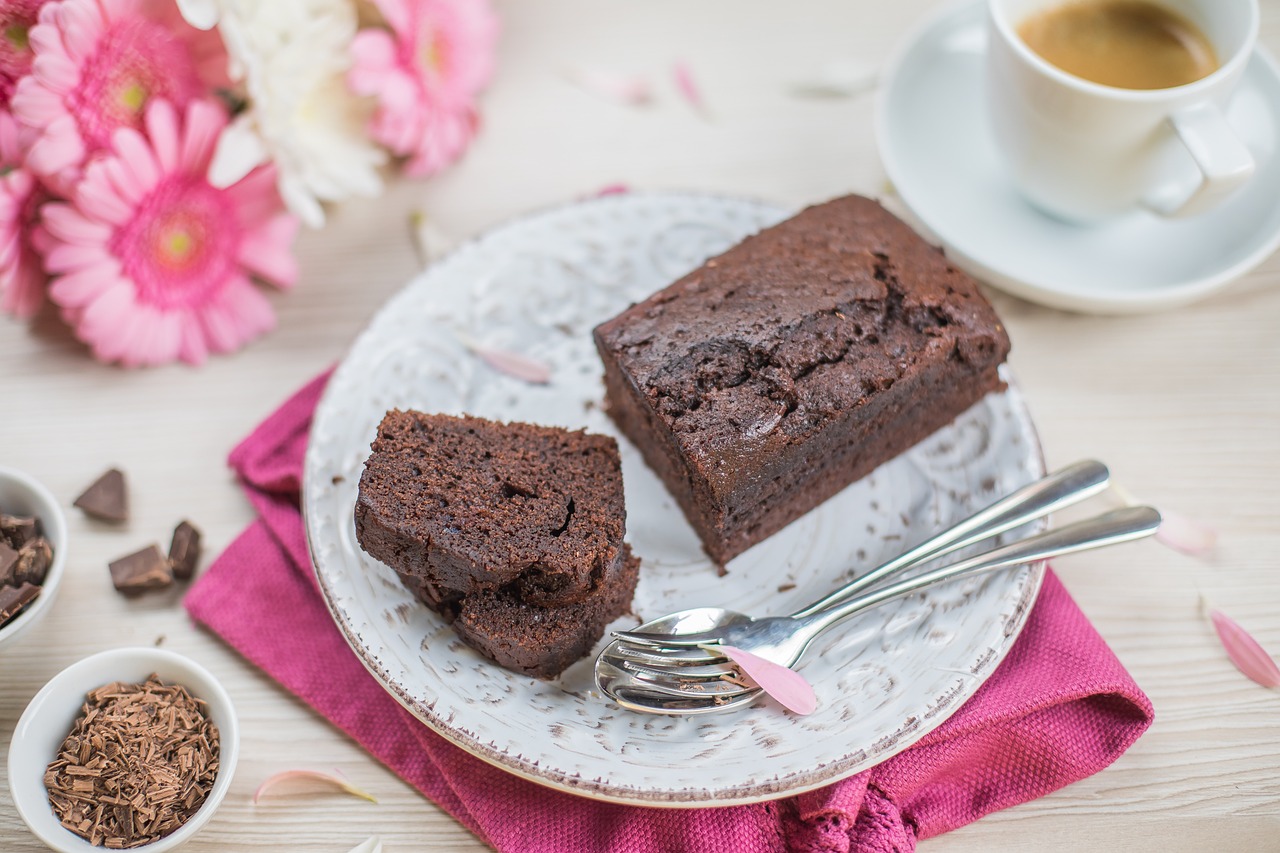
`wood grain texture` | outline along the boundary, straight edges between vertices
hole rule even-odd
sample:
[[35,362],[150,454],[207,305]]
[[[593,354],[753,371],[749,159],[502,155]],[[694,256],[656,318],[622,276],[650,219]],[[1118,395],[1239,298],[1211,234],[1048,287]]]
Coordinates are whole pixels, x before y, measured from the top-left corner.
[[[106,562],[167,535],[183,516],[202,526],[208,555],[226,546],[252,516],[224,463],[227,451],[289,392],[339,358],[372,313],[418,269],[408,232],[408,212],[422,208],[447,232],[465,238],[517,214],[623,181],[638,188],[704,189],[754,196],[796,206],[851,191],[881,196],[885,184],[871,131],[872,100],[804,101],[787,95],[788,83],[828,58],[854,57],[876,68],[903,34],[936,6],[930,2],[715,0],[634,3],[506,0],[498,77],[484,101],[485,130],[459,167],[428,183],[398,181],[381,200],[352,202],[336,210],[328,227],[299,239],[303,275],[295,293],[277,299],[279,329],[240,353],[195,370],[177,366],[137,373],[102,367],[48,315],[31,328],[0,321],[0,461],[35,474],[66,504],[110,464],[122,467],[132,479],[133,521],[119,530],[71,513],[67,578],[49,617],[0,659],[0,749],[6,750],[17,716],[46,679],[76,659],[106,647],[155,641],[196,658],[223,680],[242,715],[244,750],[232,790],[215,819],[187,849],[193,851],[346,850],[377,831],[390,850],[482,850],[481,843],[221,643],[191,626],[174,594],[128,602],[111,591]],[[1074,316],[995,294],[1015,345],[1011,360],[1054,466],[1091,455],[1108,461],[1131,492],[1212,524],[1220,531],[1220,545],[1209,559],[1191,559],[1149,543],[1057,564],[1066,585],[1156,705],[1157,723],[1115,766],[1081,783],[920,845],[923,851],[1280,850],[1280,694],[1249,683],[1230,666],[1197,608],[1202,593],[1276,651],[1280,644],[1280,257],[1273,257],[1222,294],[1176,312],[1127,318]],[[299,766],[338,770],[380,799],[376,805],[335,794],[249,802],[255,785],[275,771]],[[566,84],[562,72],[573,64],[647,73],[660,95],[650,108],[630,109],[601,101]],[[0,778],[0,850],[28,853],[42,849],[19,821]],[[669,70],[676,59],[688,60],[711,108],[711,121],[698,116],[677,96]],[[1263,0],[1263,43],[1280,54],[1280,0]]]

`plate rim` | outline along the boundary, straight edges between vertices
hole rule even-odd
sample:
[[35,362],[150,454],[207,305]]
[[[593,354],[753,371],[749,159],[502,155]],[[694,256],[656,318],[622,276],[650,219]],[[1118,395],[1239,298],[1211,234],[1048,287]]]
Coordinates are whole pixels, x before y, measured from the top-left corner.
[[[634,806],[680,808],[747,805],[798,795],[838,782],[910,748],[956,713],[994,672],[1015,644],[1039,595],[1047,569],[1044,561],[1030,565],[1028,579],[1010,617],[1012,625],[1006,632],[1007,642],[985,661],[986,669],[963,701],[953,702],[930,719],[929,724],[901,734],[890,750],[877,754],[873,762],[847,755],[844,760],[819,765],[797,781],[780,784],[776,777],[719,789],[645,790],[557,771],[534,762],[522,761],[479,740],[463,738],[446,724],[431,718],[377,663],[376,656],[367,651],[337,612],[334,595],[319,568],[307,497],[313,469],[311,431],[320,418],[312,416],[301,482],[301,510],[311,567],[327,612],[353,654],[384,690],[418,721],[468,754],[502,770],[545,787],[599,801]],[[505,229],[585,205],[630,203],[637,198],[672,201],[693,199],[750,205],[785,214],[795,208],[751,196],[703,191],[651,190],[574,199],[533,209],[507,218],[477,233],[408,279],[373,314],[345,350],[330,379],[342,370],[354,349],[396,298],[429,274],[436,266],[452,260]],[[1007,363],[1001,369],[1011,406],[1027,429],[1028,449],[1037,476],[1045,475],[1046,463],[1040,436],[1021,390]],[[315,411],[320,411],[329,403],[335,384],[328,380]],[[686,796],[693,791],[701,796]]]
[[[890,114],[894,88],[908,59],[922,40],[941,29],[953,30],[970,24],[970,18],[981,16],[985,7],[982,0],[954,0],[909,30],[893,50],[885,64],[873,111],[873,122],[877,151],[894,192],[921,227],[943,246],[948,256],[971,275],[1017,297],[1056,309],[1106,315],[1131,315],[1168,310],[1193,303],[1225,288],[1256,268],[1280,248],[1280,228],[1276,228],[1255,250],[1210,275],[1166,284],[1148,291],[1111,293],[1093,290],[1075,291],[1015,275],[989,260],[979,260],[946,235],[936,222],[920,213],[919,196],[914,204],[900,177],[906,173],[890,140]],[[1280,81],[1280,65],[1263,44],[1257,43],[1250,57],[1245,72],[1257,61],[1272,78]]]

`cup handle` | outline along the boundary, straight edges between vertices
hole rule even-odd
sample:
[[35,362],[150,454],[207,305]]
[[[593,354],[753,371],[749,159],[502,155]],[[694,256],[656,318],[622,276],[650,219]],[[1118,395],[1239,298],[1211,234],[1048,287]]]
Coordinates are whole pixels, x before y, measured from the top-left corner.
[[1255,172],[1254,158],[1227,121],[1221,110],[1213,103],[1203,103],[1180,110],[1167,119],[1179,141],[1191,156],[1200,173],[1200,181],[1188,191],[1185,186],[1166,186],[1152,193],[1143,200],[1145,206],[1160,215],[1170,217],[1191,216],[1211,209],[1246,182]]

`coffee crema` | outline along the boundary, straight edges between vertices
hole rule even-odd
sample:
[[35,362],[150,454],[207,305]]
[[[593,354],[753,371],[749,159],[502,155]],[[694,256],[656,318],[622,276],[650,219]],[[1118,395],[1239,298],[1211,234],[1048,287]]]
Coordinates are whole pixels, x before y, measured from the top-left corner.
[[1209,75],[1220,66],[1212,43],[1197,26],[1175,11],[1148,0],[1075,0],[1031,15],[1016,28],[1019,36],[1030,49],[1061,70],[1098,84],[1127,89],[1162,89],[1188,84]]

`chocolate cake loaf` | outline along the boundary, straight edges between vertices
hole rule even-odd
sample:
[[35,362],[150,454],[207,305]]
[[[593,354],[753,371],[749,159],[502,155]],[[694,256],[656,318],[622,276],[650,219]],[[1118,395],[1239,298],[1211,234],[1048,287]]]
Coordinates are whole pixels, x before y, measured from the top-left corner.
[[712,558],[723,564],[946,424],[1001,383],[997,369],[1010,350],[1003,325],[970,277],[952,267],[941,253],[871,199],[849,196],[807,209],[791,219],[759,233],[595,329],[595,341],[605,367],[606,402],[610,416],[639,449],[679,503]]
[[355,511],[356,534],[362,549],[391,567],[416,596],[452,621],[463,639],[504,666],[534,675],[553,676],[590,649],[608,622],[625,612],[634,592],[638,564],[624,542],[625,508],[617,445],[612,438],[555,428],[395,410],[384,416],[361,478]]

